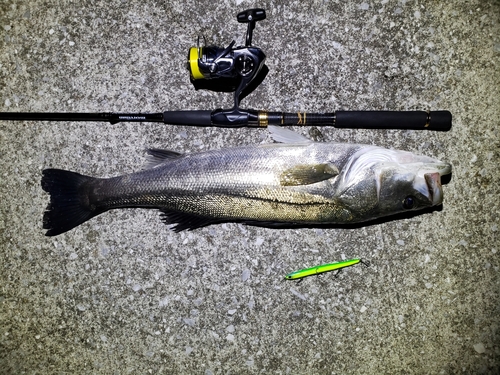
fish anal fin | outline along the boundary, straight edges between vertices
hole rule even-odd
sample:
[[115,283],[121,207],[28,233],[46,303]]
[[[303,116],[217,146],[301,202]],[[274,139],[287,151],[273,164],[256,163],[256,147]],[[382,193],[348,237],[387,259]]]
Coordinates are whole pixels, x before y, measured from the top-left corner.
[[329,179],[338,175],[339,171],[337,167],[330,163],[322,163],[318,164],[303,164],[297,165],[282,172],[280,179],[280,184],[283,186],[291,186],[308,185]]
[[180,232],[184,230],[192,230],[203,227],[218,222],[212,218],[205,217],[200,215],[192,214],[181,212],[165,210],[160,210],[162,213],[161,218],[164,223],[168,225],[174,225],[171,229],[176,232]]

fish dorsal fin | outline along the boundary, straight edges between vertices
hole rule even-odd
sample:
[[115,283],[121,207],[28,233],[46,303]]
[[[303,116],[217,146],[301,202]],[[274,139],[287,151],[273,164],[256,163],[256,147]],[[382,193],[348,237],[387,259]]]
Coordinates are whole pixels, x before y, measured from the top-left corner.
[[147,169],[153,168],[161,164],[166,161],[178,158],[182,156],[182,154],[174,151],[161,149],[147,149],[146,151],[148,155],[148,161],[145,167]]
[[305,164],[297,165],[282,172],[280,176],[280,184],[283,186],[291,186],[308,185],[329,179],[338,175],[339,171],[335,165],[330,163],[324,163],[320,164]]
[[311,143],[312,141],[306,137],[288,129],[282,127],[269,125],[268,129],[271,134],[271,136],[275,142],[284,143]]

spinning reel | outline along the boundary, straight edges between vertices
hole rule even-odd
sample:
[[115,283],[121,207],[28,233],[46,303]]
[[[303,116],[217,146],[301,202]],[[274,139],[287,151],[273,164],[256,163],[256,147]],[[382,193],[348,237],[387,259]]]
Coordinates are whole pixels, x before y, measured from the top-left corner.
[[232,113],[234,115],[239,112],[239,103],[243,92],[259,75],[263,70],[265,60],[266,56],[261,49],[252,45],[253,31],[257,21],[265,20],[266,14],[264,9],[257,8],[245,10],[239,13],[237,17],[238,22],[247,24],[246,39],[245,46],[239,46],[235,47],[236,42],[234,40],[225,48],[214,46],[205,46],[201,47],[199,44],[200,38],[198,38],[198,47],[190,47],[187,66],[190,73],[190,77],[193,84],[196,88],[202,88],[217,91],[234,91],[234,107],[230,110],[224,110],[226,114]]

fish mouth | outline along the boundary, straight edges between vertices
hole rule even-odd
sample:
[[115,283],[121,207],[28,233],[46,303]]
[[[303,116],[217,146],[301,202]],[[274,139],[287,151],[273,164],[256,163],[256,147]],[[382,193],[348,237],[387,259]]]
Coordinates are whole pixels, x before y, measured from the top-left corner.
[[[443,194],[441,178],[443,176],[451,174],[451,165],[446,163],[442,163],[440,164],[435,164],[427,166],[419,171],[419,179],[421,182],[425,182],[425,189],[417,189],[427,196],[433,206],[442,204],[443,198]],[[419,184],[422,186],[422,183]]]

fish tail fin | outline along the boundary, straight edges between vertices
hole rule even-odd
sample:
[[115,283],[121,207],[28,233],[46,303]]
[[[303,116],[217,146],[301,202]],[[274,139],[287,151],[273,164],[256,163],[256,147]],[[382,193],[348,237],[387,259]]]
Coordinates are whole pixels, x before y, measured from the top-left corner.
[[85,176],[75,172],[57,169],[44,169],[41,183],[42,189],[50,194],[50,202],[47,207],[43,219],[43,229],[47,229],[46,236],[55,236],[70,230],[102,212],[94,210],[88,203],[88,199],[85,199],[86,195],[82,190],[82,185],[96,179],[92,177]]

